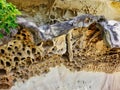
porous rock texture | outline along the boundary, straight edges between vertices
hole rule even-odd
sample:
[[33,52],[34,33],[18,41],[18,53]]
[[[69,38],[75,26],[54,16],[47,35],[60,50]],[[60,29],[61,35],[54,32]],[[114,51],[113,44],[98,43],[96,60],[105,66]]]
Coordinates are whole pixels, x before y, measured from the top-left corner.
[[108,19],[113,19],[120,20],[120,6],[119,8],[120,3],[119,0],[73,0],[75,1],[71,0],[28,0],[30,1],[26,0],[27,1],[21,0],[6,0],[12,2],[14,4],[22,11],[24,11],[24,13],[26,13],[30,15],[32,15],[32,19],[34,16],[34,21],[38,22],[36,23],[41,23],[42,25],[43,21],[45,22],[49,22],[53,23],[57,21],[59,21],[70,18],[71,17],[73,17],[77,15],[86,14],[99,15],[103,15]]
[[[15,35],[14,39],[7,44],[0,47],[0,54],[1,54],[0,58],[1,68],[0,66],[1,84],[2,88],[7,88],[11,86],[14,82],[28,79],[33,76],[41,74],[49,71],[49,68],[63,64],[64,65],[69,69],[73,71],[82,71],[80,70],[92,71],[96,72],[97,71],[101,72],[100,71],[108,73],[118,72],[120,68],[119,66],[120,62],[119,60],[120,56],[119,54],[120,50],[118,49],[111,49],[107,48],[102,39],[100,32],[98,35],[99,30],[89,30],[86,28],[77,28],[79,29],[72,30],[66,35],[61,36],[53,39],[53,40],[44,41],[40,41],[39,45],[35,45],[33,37],[31,33],[25,29],[20,30],[16,36]],[[3,81],[3,78],[7,78],[5,79]]]
[[[89,28],[79,28],[71,30],[67,35],[63,35],[53,39],[54,40],[41,41],[40,40],[38,45],[35,45],[34,39],[32,33],[31,34],[27,28],[25,28],[21,29],[13,38],[10,42],[2,46],[0,46],[0,89],[7,89],[11,87],[16,81],[23,81],[33,76],[42,74],[48,72],[50,67],[52,67],[57,66],[62,64],[72,71],[79,71],[84,70],[88,71],[101,72],[111,73],[120,71],[120,49],[111,49],[107,47],[103,41],[102,35],[100,31],[97,29],[93,27]],[[115,19],[119,20],[120,13],[119,12],[120,8],[119,7],[120,2],[118,2],[107,0],[73,0],[75,1],[69,0],[31,0],[27,1],[23,0],[6,0],[11,2],[16,5],[19,9],[23,11],[23,17],[30,20],[30,19],[36,23],[36,24],[41,25],[48,23],[50,23],[50,24],[62,21],[69,19],[74,16],[87,13],[98,15],[103,15],[109,19]]]

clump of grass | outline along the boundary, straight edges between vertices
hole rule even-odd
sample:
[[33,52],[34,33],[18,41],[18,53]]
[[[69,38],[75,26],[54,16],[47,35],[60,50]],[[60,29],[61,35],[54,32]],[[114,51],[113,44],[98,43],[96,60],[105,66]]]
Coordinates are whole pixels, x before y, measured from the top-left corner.
[[[16,16],[21,14],[19,10],[11,3],[7,3],[6,0],[0,0],[0,30],[5,30],[5,32],[9,34],[10,33],[10,29],[13,29],[17,27],[16,18]],[[0,32],[0,38],[4,37],[3,36],[2,32],[1,34]]]

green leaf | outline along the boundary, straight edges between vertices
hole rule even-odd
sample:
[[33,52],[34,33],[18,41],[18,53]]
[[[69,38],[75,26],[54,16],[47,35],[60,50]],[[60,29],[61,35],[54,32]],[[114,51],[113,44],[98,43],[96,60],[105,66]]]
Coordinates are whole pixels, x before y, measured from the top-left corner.
[[5,27],[5,29],[6,33],[10,33],[10,29],[9,31],[8,27]]
[[[16,17],[17,15],[21,15],[21,12],[15,7],[17,6],[15,6],[11,3],[7,3],[6,0],[0,0],[0,31],[1,29],[5,30],[5,32],[9,34],[10,33],[10,29],[13,28],[13,29],[17,27],[16,21]],[[3,36],[3,34],[0,34],[1,39]]]
[[3,34],[0,33],[0,39],[4,37]]

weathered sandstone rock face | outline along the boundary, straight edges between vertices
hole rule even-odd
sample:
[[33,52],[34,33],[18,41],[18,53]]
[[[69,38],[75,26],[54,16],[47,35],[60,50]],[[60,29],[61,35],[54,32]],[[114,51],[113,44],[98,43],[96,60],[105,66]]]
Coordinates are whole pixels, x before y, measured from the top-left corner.
[[[47,22],[49,18],[51,21],[51,22],[55,20],[56,22],[56,19],[59,20],[58,18],[62,18],[66,19],[77,15],[84,14],[102,15],[103,15],[107,18],[110,19],[114,19],[119,20],[120,16],[120,2],[117,2],[120,0],[73,0],[75,1],[71,0],[39,0],[41,1],[37,0],[31,0],[27,1],[21,0],[17,1],[19,0],[6,0],[9,1],[15,4],[19,9],[28,13],[34,16],[34,17],[38,19],[39,20],[34,20],[39,22],[41,21],[41,19],[45,18],[43,19],[47,18]],[[50,17],[47,17],[48,16]]]
[[[120,71],[120,50],[118,49],[111,49],[106,46],[103,41],[101,33],[99,33],[100,31],[92,27],[90,31],[88,28],[78,28],[70,31],[67,35],[63,35],[52,40],[44,41],[40,41],[38,45],[35,45],[34,39],[33,38],[34,36],[25,28],[19,31],[12,41],[5,45],[0,47],[0,89],[4,89],[9,88],[13,85],[15,81],[24,80],[28,79],[33,76],[41,74],[49,71],[49,68],[52,67],[63,64],[64,65],[68,68],[73,71],[82,71],[80,70],[92,71],[96,72],[96,71],[109,73],[118,72]],[[74,0],[74,2],[71,1],[73,0],[31,0],[27,1],[19,0],[6,0],[16,4],[19,9],[23,11],[23,17],[30,19],[39,25],[42,25],[48,23],[54,23],[66,20],[78,15],[88,13],[96,15],[104,15],[106,18],[119,20],[120,16],[120,7],[119,9],[120,2],[118,2],[107,0]]]
[[104,43],[101,37],[101,33],[98,34],[99,30],[98,31],[94,29],[93,30],[89,30],[86,28],[77,28],[79,29],[71,30],[67,35],[63,35],[52,40],[44,41],[40,41],[38,45],[35,45],[33,37],[31,33],[25,29],[22,30],[18,32],[18,34],[13,38],[15,39],[9,42],[9,43],[5,45],[0,47],[0,71],[1,79],[0,84],[1,88],[7,88],[11,86],[16,81],[29,79],[30,77],[44,73],[48,71],[50,67],[52,67],[63,64],[64,65],[69,69],[73,71],[82,71],[80,70],[92,71],[97,72],[95,71],[110,73],[116,72],[120,71],[120,67],[119,66],[120,62],[119,60],[120,58],[119,49],[109,49]]

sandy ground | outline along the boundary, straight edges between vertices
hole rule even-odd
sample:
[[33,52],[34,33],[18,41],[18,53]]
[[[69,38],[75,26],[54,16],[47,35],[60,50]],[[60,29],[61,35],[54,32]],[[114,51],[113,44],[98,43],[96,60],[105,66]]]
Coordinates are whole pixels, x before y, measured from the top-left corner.
[[88,72],[84,71],[76,72],[72,72],[67,69],[63,66],[59,67],[51,68],[50,72],[48,74],[44,74],[40,76],[36,76],[31,78],[27,81],[25,83],[19,82],[16,83],[15,86],[12,87],[11,90],[120,90],[120,87],[118,82],[120,82],[120,73],[108,74],[107,74],[103,72]]

